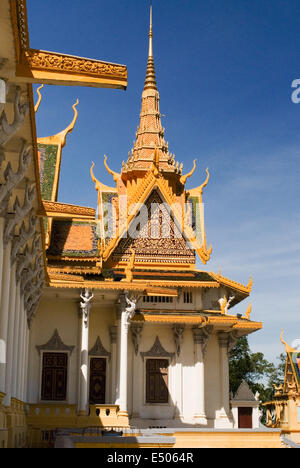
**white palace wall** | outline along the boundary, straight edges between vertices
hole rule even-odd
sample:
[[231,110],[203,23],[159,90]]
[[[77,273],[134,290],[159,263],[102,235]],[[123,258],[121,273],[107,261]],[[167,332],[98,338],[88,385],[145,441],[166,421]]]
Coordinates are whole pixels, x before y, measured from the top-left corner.
[[[195,362],[193,332],[190,326],[186,326],[179,357],[176,353],[172,324],[152,324],[146,323],[143,328],[140,345],[136,356],[130,330],[128,336],[128,412],[132,419],[138,419],[164,421],[176,421],[176,425],[182,423],[195,424],[194,416],[196,411],[200,388],[196,387],[195,376]],[[28,394],[28,403],[40,403],[42,357],[36,347],[48,343],[56,328],[63,344],[75,347],[70,355],[68,371],[68,395],[66,404],[78,404],[80,321],[78,311],[78,301],[44,297],[41,302],[32,325],[30,335]],[[145,404],[145,362],[140,353],[150,351],[155,341],[157,335],[162,346],[168,353],[174,353],[174,358],[170,360],[168,380],[169,394],[169,402],[165,404]],[[219,343],[216,335],[212,334],[208,342],[204,363],[205,369],[205,409],[209,427],[213,427],[217,412],[221,406],[220,363]],[[99,335],[103,347],[107,352],[112,353],[112,347],[110,333],[110,327],[116,324],[115,320],[114,303],[110,305],[97,300],[91,309],[89,327],[89,351],[94,346]],[[118,403],[118,399],[114,400],[113,382],[118,382],[118,368],[114,380],[112,374],[112,359],[107,358],[106,393],[106,403]],[[119,351],[117,346],[117,364],[119,360]]]

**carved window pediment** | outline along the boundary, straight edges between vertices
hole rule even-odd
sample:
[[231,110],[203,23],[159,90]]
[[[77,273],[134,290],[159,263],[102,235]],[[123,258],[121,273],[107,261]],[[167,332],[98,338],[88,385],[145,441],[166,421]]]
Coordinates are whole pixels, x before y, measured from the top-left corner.
[[98,336],[96,340],[95,345],[90,349],[89,354],[91,356],[104,357],[108,357],[109,361],[111,357],[111,353],[106,350],[103,345],[99,336]]
[[69,346],[63,343],[62,339],[61,339],[57,329],[56,328],[52,336],[48,342],[43,345],[36,346],[36,348],[39,354],[43,351],[68,351],[71,355],[75,347],[76,346]]
[[156,336],[155,342],[150,350],[146,352],[142,352],[140,353],[142,357],[143,361],[146,358],[168,358],[172,361],[176,353],[170,353],[165,350],[162,345],[160,341],[158,336]]

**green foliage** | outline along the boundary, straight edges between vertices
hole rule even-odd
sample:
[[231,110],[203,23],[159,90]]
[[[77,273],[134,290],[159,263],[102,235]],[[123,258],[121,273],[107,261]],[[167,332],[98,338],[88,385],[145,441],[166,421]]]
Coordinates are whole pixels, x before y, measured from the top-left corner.
[[45,158],[43,164],[43,170],[41,170],[41,188],[42,198],[45,200],[51,200],[54,182],[57,159],[58,145],[48,145],[40,144],[39,149],[45,149]]
[[248,384],[254,394],[258,391],[260,395],[260,401],[265,402],[273,399],[274,393],[274,389],[273,385],[278,385],[283,382],[285,365],[285,355],[281,354],[279,357],[279,364],[277,365],[266,360],[262,352],[254,353],[251,352],[248,342],[247,337],[243,337],[238,340],[236,345],[232,350],[230,354],[229,364],[230,376],[230,390],[234,395],[242,381],[245,380]]

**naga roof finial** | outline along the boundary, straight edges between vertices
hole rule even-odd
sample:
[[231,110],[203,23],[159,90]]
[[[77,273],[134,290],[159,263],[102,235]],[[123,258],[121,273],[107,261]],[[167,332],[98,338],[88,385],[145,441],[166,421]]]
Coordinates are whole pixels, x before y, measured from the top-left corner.
[[108,156],[104,155],[104,164],[109,174],[113,176],[115,182],[118,183],[116,182],[120,179],[121,175],[118,173],[117,173],[110,169],[107,163],[107,157]]
[[42,98],[40,91],[44,86],[44,84],[43,84],[37,88],[38,100],[34,107],[35,114],[38,111]]
[[183,176],[181,176],[180,181],[183,185],[186,183],[187,178],[190,178],[193,174],[196,168],[196,160],[197,162],[196,158],[193,162],[193,167],[191,171],[187,174]]
[[282,328],[280,336],[281,343],[285,345],[285,349],[286,353],[290,353],[299,352],[299,351],[293,348],[286,343],[287,342],[283,340],[283,334],[284,332]]
[[63,148],[64,147],[66,142],[66,138],[67,134],[72,132],[74,128],[78,117],[78,113],[77,108],[76,108],[79,103],[78,97],[76,102],[72,107],[74,112],[74,116],[72,121],[66,129],[61,132],[60,131],[60,135],[62,136],[61,144]]

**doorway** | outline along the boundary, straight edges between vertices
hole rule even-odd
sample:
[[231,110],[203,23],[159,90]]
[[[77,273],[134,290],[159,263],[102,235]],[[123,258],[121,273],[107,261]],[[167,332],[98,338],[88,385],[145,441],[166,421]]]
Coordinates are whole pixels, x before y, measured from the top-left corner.
[[105,404],[106,374],[106,358],[90,358],[90,377],[89,398],[90,404]]
[[238,427],[241,428],[252,428],[252,407],[239,407],[238,410]]

